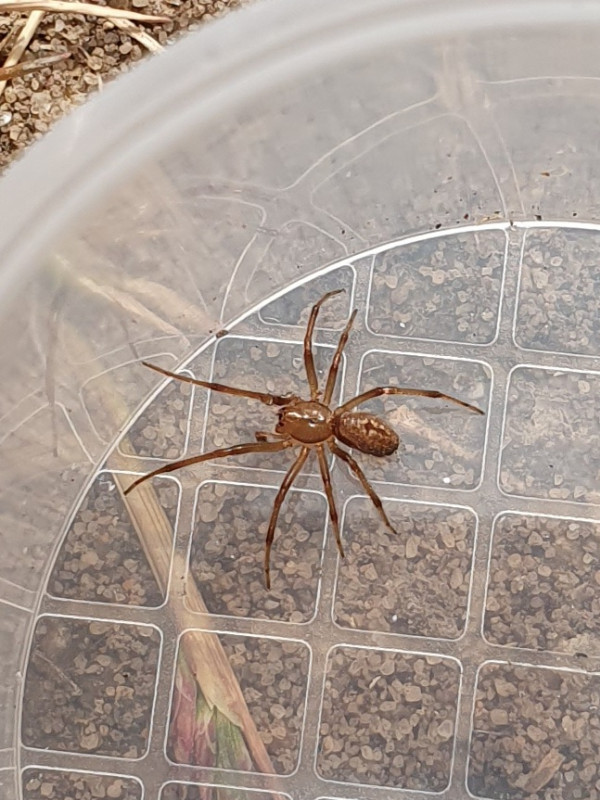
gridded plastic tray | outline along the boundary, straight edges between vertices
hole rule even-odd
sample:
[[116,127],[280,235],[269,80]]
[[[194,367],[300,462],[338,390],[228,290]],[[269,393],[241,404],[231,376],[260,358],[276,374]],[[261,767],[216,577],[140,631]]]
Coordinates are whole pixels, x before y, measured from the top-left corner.
[[[384,383],[440,390],[482,407],[485,418],[426,398],[386,398],[367,407],[384,416],[400,434],[401,448],[387,459],[357,455],[398,533],[390,533],[345,467],[333,464],[333,479],[347,556],[340,562],[329,527],[326,501],[315,464],[309,461],[282,509],[272,556],[272,592],[265,591],[262,570],[264,539],[273,500],[291,455],[259,455],[201,465],[152,480],[153,518],[161,524],[160,573],[119,491],[138,475],[169,460],[252,439],[256,430],[272,430],[274,413],[260,404],[171,382],[163,383],[140,412],[73,510],[35,631],[25,683],[21,726],[23,795],[26,799],[75,797],[235,800],[426,797],[567,800],[600,798],[600,403],[600,233],[582,226],[536,223],[486,225],[402,240],[333,266],[252,312],[185,362],[186,374],[263,391],[306,393],[301,344],[310,306],[327,290],[347,290],[323,307],[315,335],[317,368],[322,381],[341,329],[354,306],[359,312],[340,373],[338,400]],[[193,645],[212,653],[217,640],[235,676],[274,772],[263,776],[251,758],[239,769],[223,768],[223,742],[218,756],[205,747],[184,755],[169,724],[189,686],[174,681],[178,653]],[[167,352],[150,359],[172,370],[176,366]]]

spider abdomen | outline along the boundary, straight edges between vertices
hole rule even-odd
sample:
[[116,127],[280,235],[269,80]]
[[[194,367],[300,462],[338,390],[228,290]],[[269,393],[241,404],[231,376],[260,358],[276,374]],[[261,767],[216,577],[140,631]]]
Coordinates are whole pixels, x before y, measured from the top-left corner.
[[391,455],[398,448],[399,438],[395,431],[386,423],[374,415],[364,412],[347,412],[334,419],[334,432],[337,438],[345,444],[366,454],[381,457]]

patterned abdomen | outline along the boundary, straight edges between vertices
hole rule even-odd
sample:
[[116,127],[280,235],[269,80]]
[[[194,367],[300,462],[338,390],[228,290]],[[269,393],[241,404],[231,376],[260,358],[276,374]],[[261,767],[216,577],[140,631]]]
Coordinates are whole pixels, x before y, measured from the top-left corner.
[[389,455],[397,450],[399,443],[399,438],[395,431],[379,418],[368,413],[362,412],[347,412],[334,420],[334,431],[337,438],[347,445],[364,453],[380,457]]

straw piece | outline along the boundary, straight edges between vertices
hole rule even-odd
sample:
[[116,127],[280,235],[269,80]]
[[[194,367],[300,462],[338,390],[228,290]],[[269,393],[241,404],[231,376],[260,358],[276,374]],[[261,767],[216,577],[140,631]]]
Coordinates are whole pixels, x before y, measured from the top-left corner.
[[20,75],[37,70],[41,68],[68,59],[71,54],[67,52],[53,54],[6,67],[0,67],[0,80],[7,81],[12,79]]
[[[181,319],[185,309],[190,314],[189,305],[179,299],[178,303],[162,302],[168,297],[179,297],[170,290],[150,282],[150,286],[145,285],[144,279],[126,280],[114,276],[114,282],[110,285],[101,284],[89,277],[78,273],[67,259],[61,256],[54,256],[52,263],[53,270],[68,284],[82,288],[106,301],[111,305],[115,305],[130,315],[140,319],[165,334],[179,338],[183,336],[180,325],[176,327],[167,322],[165,317]],[[77,250],[78,258],[88,260],[91,264],[95,254],[91,248],[84,246]],[[192,319],[196,328],[202,330],[201,325],[206,321],[206,314],[199,311]],[[165,297],[153,304],[159,306],[157,314],[143,301],[155,299],[165,293]],[[108,274],[111,265],[102,263],[98,265],[100,273],[104,268]],[[138,300],[135,295],[142,295],[142,301]]]
[[241,730],[214,706],[210,706],[203,695],[196,679],[186,660],[184,653],[180,649],[178,657],[171,717],[169,728],[170,753],[176,762],[186,764],[201,765],[205,768],[232,769],[244,771],[254,771],[254,766]]
[[185,326],[196,331],[205,332],[215,328],[219,323],[217,319],[211,317],[194,302],[192,298],[159,283],[146,278],[125,276],[121,281],[121,286],[124,291],[138,297],[145,305],[161,315],[176,320],[180,329]]
[[[24,20],[20,19],[14,23],[12,27],[0,41],[0,53],[6,48],[12,45],[24,23]],[[0,17],[0,24],[8,24],[10,20],[9,17],[4,18]]]
[[110,21],[118,28],[128,33],[134,39],[143,46],[150,52],[155,53],[159,53],[164,49],[162,45],[148,33],[137,28],[134,23],[127,19],[122,19],[111,16]]
[[[187,630],[181,640],[184,656],[210,708],[214,707],[242,730],[248,748],[256,768],[263,773],[271,774],[275,772],[267,751],[248,709],[240,687],[218,636],[212,632],[185,629],[194,628],[197,622],[194,612],[209,613],[193,578],[188,576],[185,586],[185,599],[171,590],[169,597],[169,607],[174,617],[178,631]],[[130,481],[128,477],[113,473],[114,479],[158,584],[165,593],[168,580],[170,555],[172,551],[173,533],[171,526],[150,482],[140,485],[136,491],[126,496],[124,490]],[[185,575],[187,567],[184,556],[176,553],[174,559],[174,575]],[[108,469],[123,468],[123,458],[116,453],[109,458]]]
[[[15,43],[11,49],[3,65],[6,68],[16,65],[20,60],[24,52],[28,46],[44,16],[44,12],[40,11],[33,11],[28,17],[25,24],[17,35]],[[0,79],[0,100],[6,86],[7,81]]]
[[81,2],[77,0],[0,0],[0,11],[30,11],[34,10],[74,14],[80,14],[106,18],[136,20],[134,21],[153,23],[170,21],[169,17],[161,15],[149,15],[138,12],[106,6],[100,6],[93,3]]
[[[248,708],[237,679],[217,634],[210,631],[191,630],[199,624],[195,611],[208,613],[202,597],[193,579],[189,576],[186,582],[179,581],[175,589],[171,586],[168,595],[168,608],[174,619],[177,630],[187,632],[182,638],[182,653],[209,708],[217,710],[240,729],[256,770],[275,777],[275,770]],[[171,555],[173,551],[174,532],[151,484],[142,484],[136,491],[125,497],[124,490],[131,481],[130,476],[118,474],[113,471],[127,469],[131,461],[115,449],[107,461],[106,468],[113,472],[113,478],[123,501],[157,583],[163,593],[167,594],[171,569]],[[78,335],[68,322],[61,320],[61,333],[70,353],[77,354],[76,361],[91,361],[91,355]],[[124,403],[107,375],[102,385],[102,404],[118,419],[123,417]],[[175,553],[172,575],[181,576],[186,575],[187,565],[185,556]],[[62,258],[59,263],[72,281],[74,270]],[[133,452],[131,442],[125,438],[120,441],[122,450]],[[271,791],[272,800],[285,800],[279,792]],[[47,378],[47,384],[56,380],[53,366]]]
[[166,334],[179,337],[181,335],[180,330],[155,314],[134,298],[114,287],[110,286],[103,286],[97,283],[90,278],[72,273],[72,276],[76,282],[89,291],[104,298],[112,304],[118,306],[128,313],[146,322]]
[[16,37],[16,41],[0,71],[0,100],[6,86],[7,81],[22,72],[5,72],[17,65],[33,37],[46,11],[62,13],[71,13],[84,14],[108,19],[118,27],[129,32],[131,36],[152,52],[159,52],[162,48],[160,44],[150,36],[136,29],[132,21],[152,23],[169,21],[170,17],[159,15],[149,15],[133,11],[97,5],[76,0],[0,0],[0,12],[7,11],[17,12],[30,11],[29,17],[20,31],[16,33],[17,25],[2,41],[4,47],[7,41]]

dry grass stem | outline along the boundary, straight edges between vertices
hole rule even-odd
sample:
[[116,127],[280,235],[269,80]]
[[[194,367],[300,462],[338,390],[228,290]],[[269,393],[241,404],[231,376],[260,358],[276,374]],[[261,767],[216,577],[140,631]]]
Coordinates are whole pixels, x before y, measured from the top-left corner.
[[[211,632],[192,630],[181,640],[186,660],[209,706],[215,707],[243,732],[246,744],[257,769],[263,773],[274,774],[275,770],[259,733],[248,709],[239,684],[217,635]],[[167,588],[173,539],[173,530],[151,484],[143,484],[135,493],[125,496],[123,492],[130,481],[129,477],[113,473],[113,477],[156,579],[162,591],[166,593]],[[197,620],[194,612],[209,613],[194,580],[188,576],[185,586],[185,602],[182,594],[171,591],[169,595],[169,606],[179,631],[196,627]],[[184,557],[175,554],[174,575],[185,575],[187,567]],[[124,463],[121,456],[113,454],[107,463],[110,469],[121,469]],[[274,795],[274,800],[278,800],[279,795]]]
[[6,67],[0,67],[0,81],[8,81],[15,77],[67,59],[71,54],[67,52],[53,54]]
[[[0,39],[0,53],[5,49],[12,46],[20,30],[26,21],[21,19],[14,23],[13,25],[3,38]],[[0,25],[8,25],[10,22],[10,16],[5,17],[0,17]]]
[[162,45],[148,33],[137,28],[135,24],[131,20],[112,17],[109,20],[118,28],[126,32],[135,40],[150,52],[155,54],[160,52],[164,49]]
[[126,19],[142,22],[154,23],[170,21],[168,16],[149,15],[138,12],[90,3],[67,0],[0,0],[0,11],[24,12],[35,11],[90,15],[103,18]]
[[88,291],[104,298],[112,305],[117,307],[136,318],[144,321],[166,335],[181,337],[179,329],[173,326],[157,315],[137,300],[126,293],[121,291],[113,286],[102,286],[89,278],[72,273],[75,282]]
[[120,285],[124,292],[133,296],[161,317],[178,320],[178,328],[182,331],[186,328],[205,332],[219,325],[218,318],[209,316],[204,309],[194,302],[186,295],[160,283],[143,277],[137,277],[121,276]]
[[[276,772],[248,708],[241,688],[217,634],[207,631],[188,630],[198,626],[197,612],[207,613],[206,606],[194,581],[188,578],[184,586],[182,581],[169,590],[169,579],[173,549],[174,531],[151,483],[141,486],[137,492],[125,497],[124,490],[131,481],[131,477],[112,472],[114,480],[158,586],[168,599],[168,607],[178,631],[190,631],[182,640],[183,652],[200,690],[211,708],[216,707],[231,723],[240,729],[256,770],[273,776]],[[105,375],[101,390],[103,407],[118,420],[127,417],[124,401],[109,375]],[[75,363],[94,361],[75,329],[61,319],[61,340],[73,355]],[[128,468],[130,463],[127,457],[114,450],[107,462],[107,469],[114,471]],[[187,567],[185,557],[177,553],[174,559],[173,576],[185,575]],[[74,271],[67,262],[61,260],[60,265],[72,279]],[[119,446],[125,451],[132,450],[132,444],[126,439],[122,439]],[[54,384],[56,377],[51,366],[51,373],[47,377],[47,386]],[[52,332],[50,350],[56,347],[56,335]],[[283,800],[281,795],[273,792],[273,800]],[[50,357],[49,362],[53,366],[57,359]],[[52,324],[60,323],[57,317]]]
[[[15,42],[10,51],[3,65],[5,69],[18,64],[22,56],[32,39],[36,31],[44,16],[44,12],[40,11],[33,11],[29,15],[25,24],[17,34]],[[6,86],[7,80],[0,80],[0,100]]]
[[[19,31],[20,23],[16,24],[3,41],[3,46],[7,40],[17,39],[0,70],[0,98],[1,98],[8,80],[29,71],[35,67],[26,67],[22,70],[10,71],[19,64],[21,58],[33,37],[46,12],[81,14],[110,19],[116,26],[128,31],[135,39],[152,52],[157,52],[162,48],[153,38],[138,30],[132,25],[132,21],[152,23],[169,21],[169,17],[158,15],[150,15],[128,10],[102,6],[90,3],[67,0],[0,0],[0,12],[30,12],[25,24]],[[47,62],[38,66],[44,66],[51,62]]]

